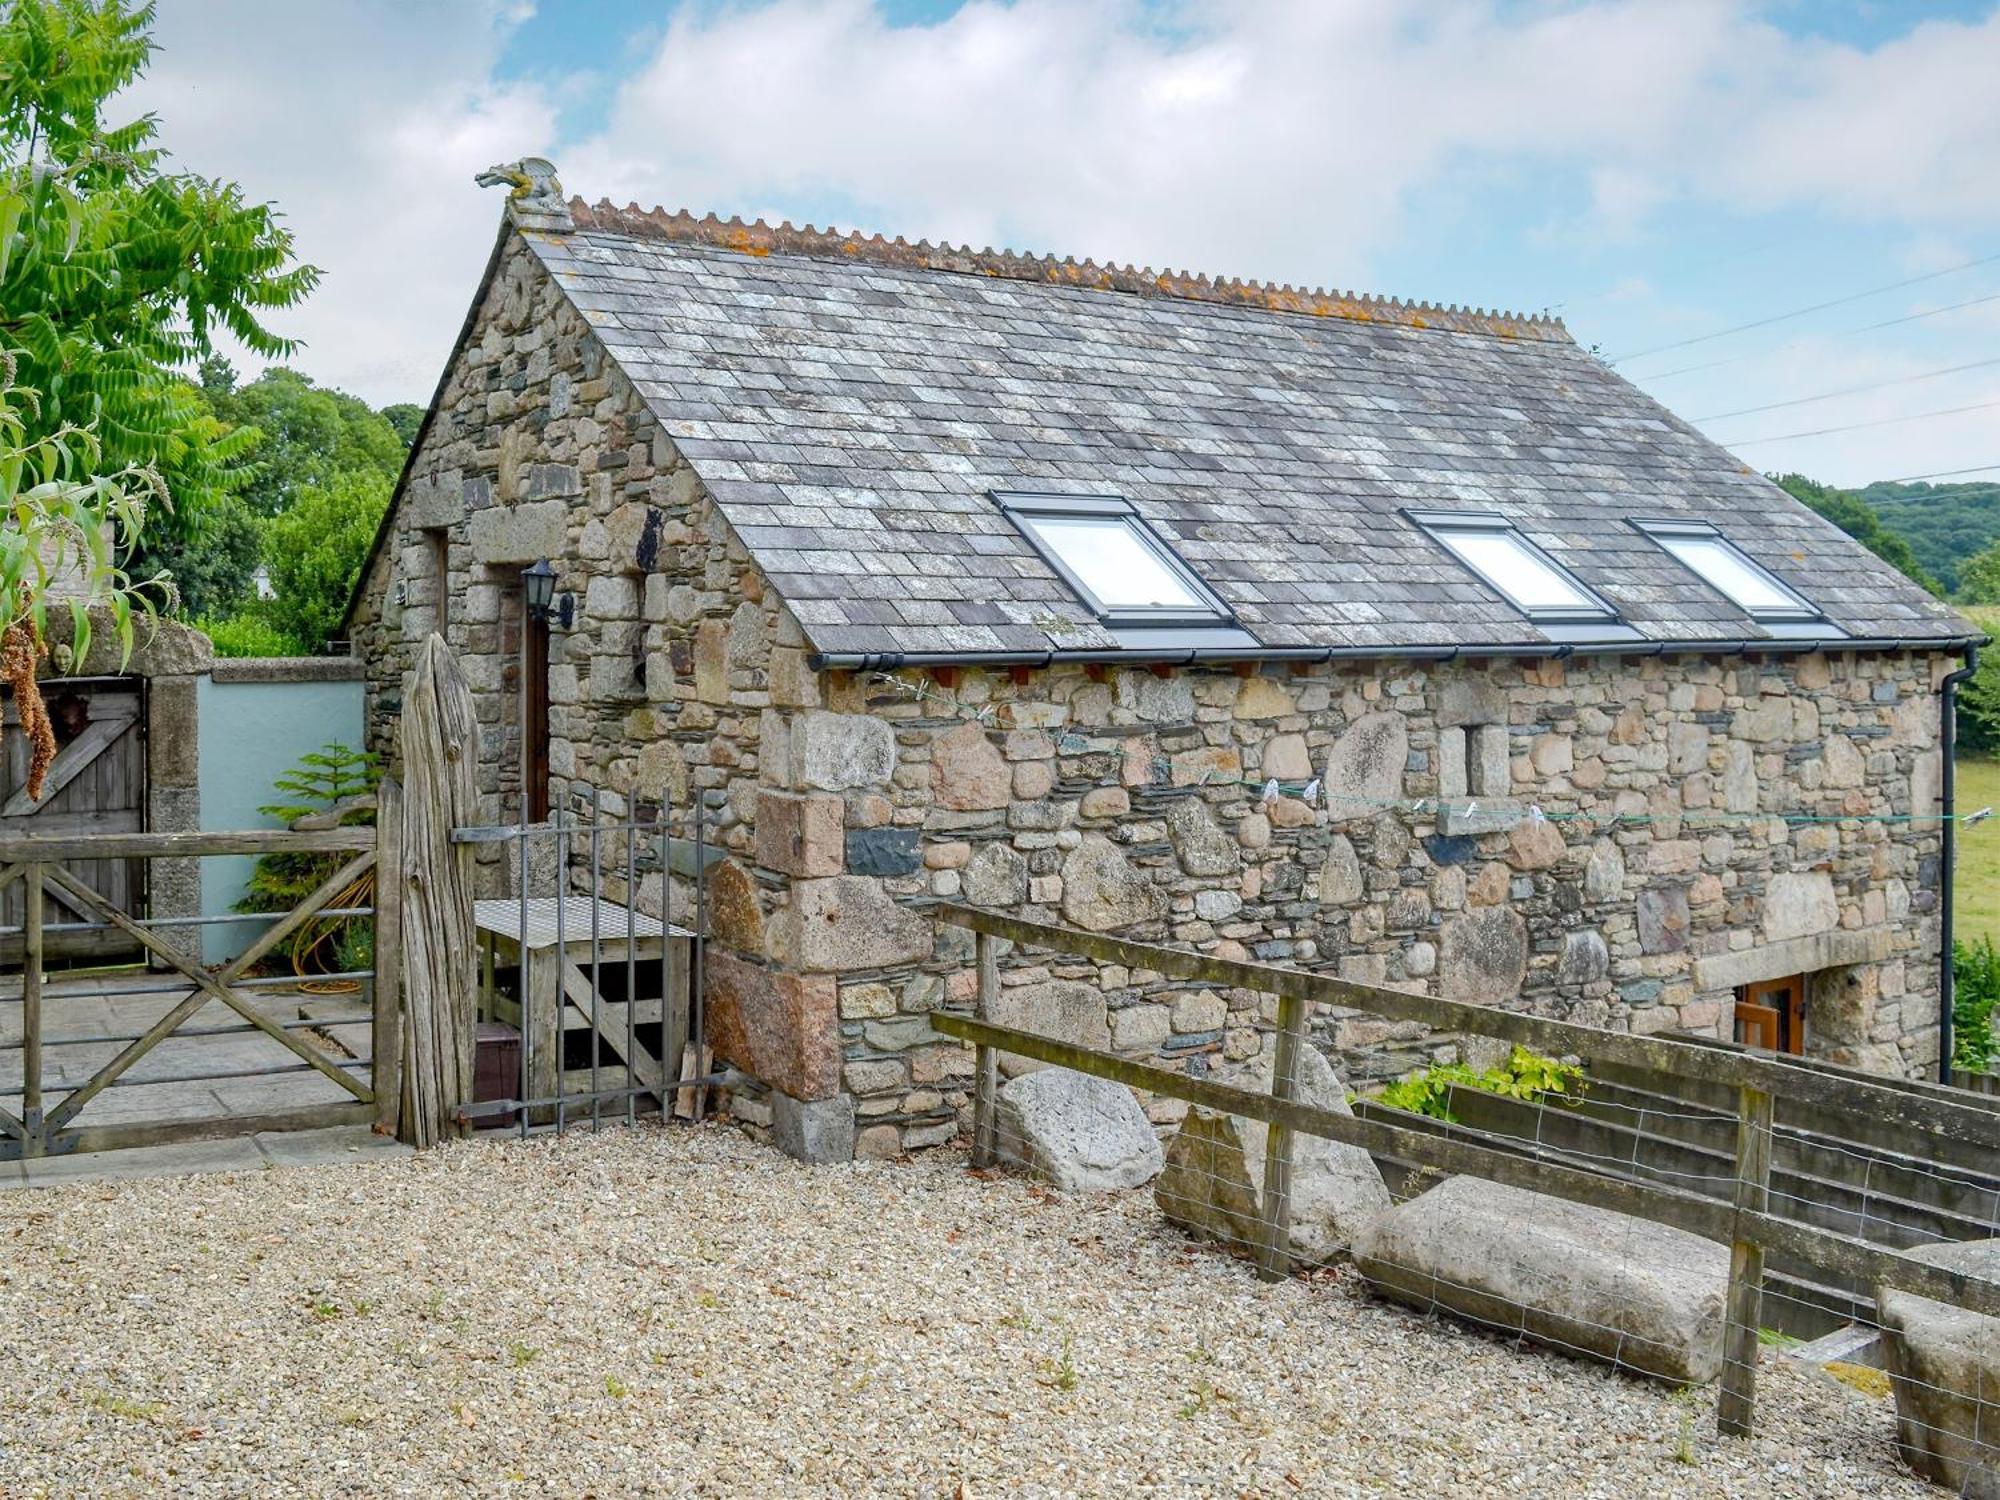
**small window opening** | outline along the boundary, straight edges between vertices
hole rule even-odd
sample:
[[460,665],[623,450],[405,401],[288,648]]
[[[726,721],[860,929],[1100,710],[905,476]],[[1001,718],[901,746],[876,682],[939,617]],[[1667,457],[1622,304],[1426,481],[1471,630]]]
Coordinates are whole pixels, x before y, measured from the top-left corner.
[[442,636],[447,635],[449,612],[448,604],[450,596],[449,563],[450,536],[447,530],[437,529],[427,533],[429,539],[433,577],[434,605],[434,632]]
[[1119,497],[1085,497],[999,493],[994,497],[1035,549],[1105,624],[1133,625],[1228,622],[1231,612],[1128,503]]
[[1806,977],[1801,974],[1772,980],[1758,981],[1737,988],[1735,1010],[1735,1039],[1742,1045],[1795,1056],[1804,1052]]
[[1696,575],[1757,621],[1809,621],[1821,618],[1821,611],[1739,550],[1712,525],[1699,522],[1634,521],[1635,526]]
[[1616,610],[1525,537],[1501,516],[1476,512],[1411,512],[1406,513],[1409,519],[1445,547],[1484,582],[1531,619],[1539,621],[1598,621],[1616,619]]
[[1449,800],[1471,797],[1494,799],[1512,796],[1511,757],[1508,728],[1500,723],[1471,726],[1450,726],[1439,730],[1439,796]]

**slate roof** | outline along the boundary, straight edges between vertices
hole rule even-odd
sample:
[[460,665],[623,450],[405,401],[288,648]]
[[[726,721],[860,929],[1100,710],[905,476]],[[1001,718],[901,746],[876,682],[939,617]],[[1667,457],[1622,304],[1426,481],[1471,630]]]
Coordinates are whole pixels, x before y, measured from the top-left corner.
[[1118,644],[997,509],[992,490],[1120,495],[1132,501],[1268,648],[1376,648],[1533,644],[1549,637],[1399,513],[1404,508],[1496,510],[1603,596],[1648,640],[1688,644],[1761,638],[1766,632],[1628,524],[1630,517],[1705,518],[1854,637],[1941,640],[1977,635],[1963,620],[1577,346],[1559,323],[1105,267],[582,204],[575,233],[526,232],[530,243],[678,444],[821,653],[976,654],[1114,649]]

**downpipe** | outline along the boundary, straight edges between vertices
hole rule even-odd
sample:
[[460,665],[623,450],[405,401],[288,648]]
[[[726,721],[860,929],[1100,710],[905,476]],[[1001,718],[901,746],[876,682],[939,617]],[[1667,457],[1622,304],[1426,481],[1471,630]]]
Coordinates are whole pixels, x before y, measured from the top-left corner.
[[1979,664],[1979,643],[1966,644],[1964,666],[1946,675],[1941,682],[1940,750],[1941,754],[1940,989],[1938,1080],[1948,1086],[1952,1081],[1954,1045],[1955,972],[1954,963],[1954,916],[1956,833],[1955,807],[1956,701],[1957,687],[1975,674]]

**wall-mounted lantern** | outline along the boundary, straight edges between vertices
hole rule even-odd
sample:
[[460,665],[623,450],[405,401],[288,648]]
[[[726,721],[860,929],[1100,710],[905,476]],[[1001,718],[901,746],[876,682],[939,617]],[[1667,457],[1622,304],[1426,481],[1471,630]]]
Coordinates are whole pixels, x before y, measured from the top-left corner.
[[541,560],[524,569],[522,575],[525,602],[530,616],[535,621],[545,623],[553,620],[566,630],[572,626],[575,612],[574,593],[565,592],[558,598],[555,593],[556,574],[548,560]]

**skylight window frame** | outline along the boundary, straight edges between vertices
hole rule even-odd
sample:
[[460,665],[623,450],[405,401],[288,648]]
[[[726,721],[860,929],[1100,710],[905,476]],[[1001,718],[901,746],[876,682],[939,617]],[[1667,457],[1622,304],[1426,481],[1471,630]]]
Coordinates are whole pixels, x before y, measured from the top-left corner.
[[[1033,549],[1107,628],[1238,625],[1234,612],[1129,502],[1121,496],[1100,494],[1083,496],[1029,492],[993,491],[991,497]],[[1115,605],[1101,598],[1036,530],[1029,519],[1048,517],[1119,521],[1150,555],[1200,602],[1202,607]]]
[[[1536,624],[1622,624],[1622,616],[1615,605],[1585,583],[1520,530],[1510,519],[1494,511],[1403,510],[1404,517],[1447,551],[1461,567]],[[1505,537],[1587,601],[1583,605],[1555,606],[1530,604],[1463,554],[1451,541],[1453,533],[1478,533]]]
[[[1815,625],[1828,620],[1824,611],[1753,558],[1711,522],[1696,520],[1635,518],[1629,523],[1679,566],[1756,623],[1772,625]],[[1690,537],[1715,544],[1732,556],[1737,563],[1793,602],[1790,606],[1754,606],[1743,603],[1668,546],[1665,537]]]

